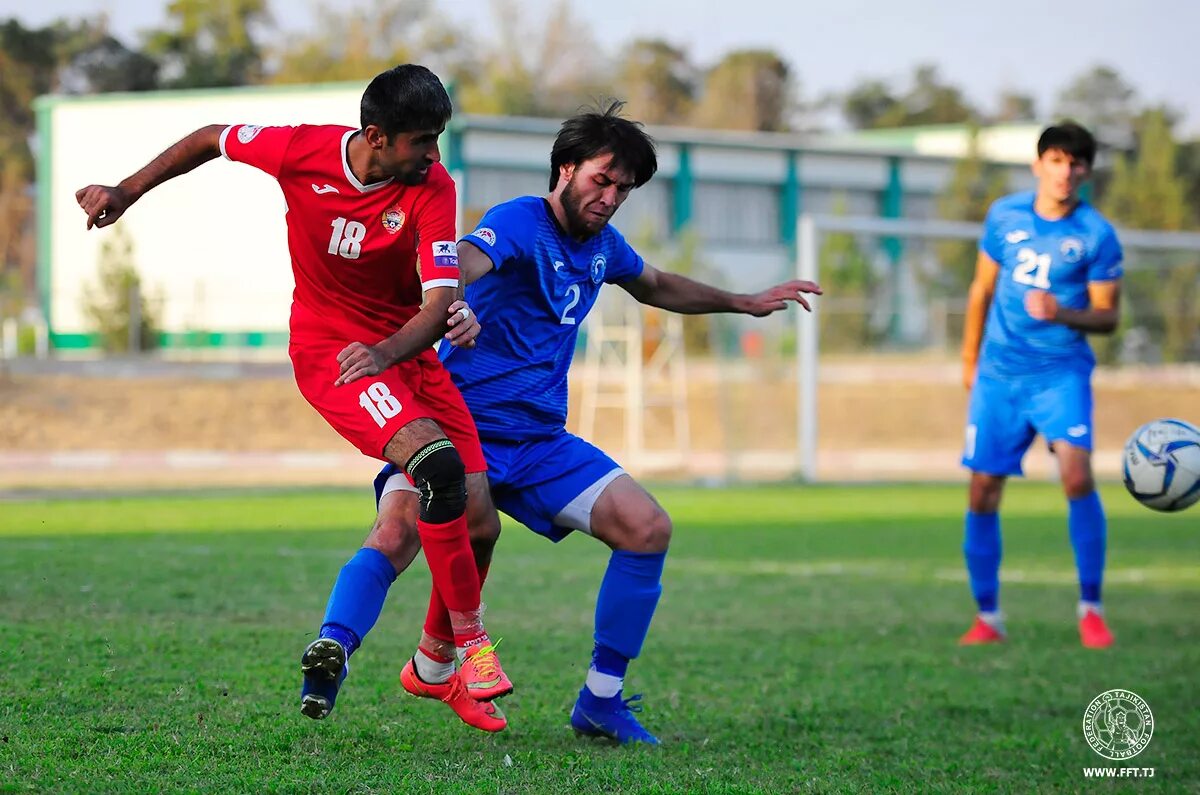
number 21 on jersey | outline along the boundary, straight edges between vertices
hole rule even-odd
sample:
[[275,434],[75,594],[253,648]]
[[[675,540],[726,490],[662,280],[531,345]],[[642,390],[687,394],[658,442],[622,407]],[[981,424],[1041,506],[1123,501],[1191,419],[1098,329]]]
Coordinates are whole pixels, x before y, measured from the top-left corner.
[[1017,251],[1017,267],[1014,269],[1012,279],[1018,283],[1045,290],[1050,288],[1049,272],[1052,260],[1050,254],[1038,254],[1033,248],[1023,247]]

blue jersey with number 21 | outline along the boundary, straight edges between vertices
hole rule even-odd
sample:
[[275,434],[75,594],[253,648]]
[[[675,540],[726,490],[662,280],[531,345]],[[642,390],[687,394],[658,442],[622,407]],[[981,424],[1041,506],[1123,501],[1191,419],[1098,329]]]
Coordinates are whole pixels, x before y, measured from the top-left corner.
[[982,346],[979,367],[980,375],[1005,378],[1015,376],[1049,374],[1066,368],[1089,372],[1096,362],[1083,333],[1062,324],[1036,320],[1024,308],[1025,293],[1036,289],[1050,292],[1062,307],[1081,310],[1089,306],[1087,283],[1115,280],[1122,276],[1122,251],[1113,228],[1093,206],[1081,201],[1069,215],[1059,220],[1046,220],[1035,213],[1033,191],[1013,194],[996,201],[987,213],[979,248],[1000,266]]
[[643,272],[643,260],[611,225],[583,243],[570,238],[559,226],[546,199],[529,196],[499,204],[487,212],[473,232],[462,239],[483,251],[491,260],[495,269],[467,287],[466,298],[483,327],[474,348],[455,348],[443,341],[439,355],[464,397],[483,439],[525,440],[561,434],[567,419],[567,375],[574,353],[580,323],[592,307],[603,284],[633,281]]

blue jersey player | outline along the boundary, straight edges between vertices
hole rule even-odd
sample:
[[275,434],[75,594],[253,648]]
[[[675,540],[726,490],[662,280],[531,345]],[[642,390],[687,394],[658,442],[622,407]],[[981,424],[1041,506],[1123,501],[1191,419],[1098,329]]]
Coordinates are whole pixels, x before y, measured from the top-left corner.
[[[552,148],[549,196],[518,198],[492,208],[458,247],[467,299],[483,327],[474,347],[443,346],[442,358],[475,419],[484,446],[492,497],[498,509],[554,542],[577,530],[592,536],[613,550],[597,596],[593,658],[569,721],[578,733],[627,742],[659,742],[638,722],[622,694],[627,665],[640,653],[662,590],[661,578],[672,529],[671,520],[653,497],[604,452],[566,431],[567,377],[580,325],[605,283],[618,284],[640,302],[683,314],[734,312],[764,317],[795,302],[808,309],[804,294],[821,292],[815,284],[794,280],[754,294],[734,294],[650,266],[608,222],[632,190],[648,182],[658,166],[654,144],[638,123],[620,117],[620,102],[602,112],[583,113],[564,122]],[[411,518],[416,497],[403,473],[388,466],[376,480],[381,537],[416,547]],[[414,695],[454,674],[451,635],[436,636],[428,620],[418,650],[400,676],[404,688]],[[478,537],[475,548],[481,576],[485,574],[495,537]]]
[[971,588],[979,610],[974,626],[959,640],[964,644],[1000,642],[1006,638],[998,602],[1001,547],[998,510],[1006,477],[1022,474],[1021,460],[1037,433],[1042,435],[1055,453],[1069,507],[1069,535],[1074,549],[1081,595],[1078,612],[1081,641],[1088,648],[1105,648],[1114,642],[1101,609],[1101,588],[1105,558],[1106,519],[1093,479],[1091,460],[1093,440],[1091,373],[1096,362],[1084,335],[1113,332],[1117,326],[1122,252],[1113,228],[1098,211],[1077,196],[1090,174],[1097,146],[1090,132],[1074,123],[1048,127],[1040,136],[1033,171],[1037,179],[1036,191],[1013,194],[996,201],[986,214],[975,274],[969,293],[963,345],[964,381],[971,394],[962,463],[971,470],[964,550]]

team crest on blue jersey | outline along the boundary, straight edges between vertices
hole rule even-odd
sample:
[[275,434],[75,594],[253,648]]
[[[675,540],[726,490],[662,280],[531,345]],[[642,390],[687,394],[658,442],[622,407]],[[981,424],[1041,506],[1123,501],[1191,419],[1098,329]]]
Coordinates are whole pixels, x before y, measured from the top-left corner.
[[590,276],[594,284],[600,284],[604,279],[606,268],[606,259],[603,254],[599,253],[592,258],[590,269]]
[[1060,251],[1065,262],[1070,263],[1077,263],[1082,259],[1084,251],[1084,245],[1080,239],[1073,237],[1068,237],[1063,240],[1060,247]]
[[405,223],[406,217],[404,212],[397,204],[387,209],[382,216],[382,225],[389,234],[395,234],[399,232]]

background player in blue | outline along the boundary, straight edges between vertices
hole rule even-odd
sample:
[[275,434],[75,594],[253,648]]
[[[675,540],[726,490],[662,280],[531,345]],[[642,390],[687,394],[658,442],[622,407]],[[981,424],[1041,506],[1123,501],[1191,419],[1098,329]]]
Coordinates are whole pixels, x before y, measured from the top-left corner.
[[1122,253],[1113,227],[1077,194],[1090,175],[1097,147],[1091,133],[1074,123],[1048,127],[1040,136],[1034,169],[1037,190],[1010,195],[994,202],[984,223],[974,280],[969,291],[963,346],[964,383],[971,391],[963,463],[971,472],[964,550],[971,588],[980,610],[972,627],[959,641],[964,644],[999,642],[1006,637],[998,603],[1001,546],[998,510],[1006,477],[1022,474],[1021,461],[1036,434],[1041,433],[1056,455],[1069,507],[1068,525],[1080,582],[1079,625],[1083,646],[1103,649],[1114,642],[1101,609],[1101,588],[1105,557],[1106,519],[1093,479],[1091,460],[1093,442],[1091,376],[1095,360],[1084,334],[1113,332],[1117,326]]
[[[495,206],[460,244],[460,266],[468,300],[483,326],[474,348],[444,346],[441,356],[476,420],[489,464],[488,478],[495,504],[504,512],[554,542],[579,529],[613,549],[597,600],[592,662],[570,718],[577,732],[628,742],[658,743],[638,722],[621,694],[628,662],[639,655],[662,590],[661,577],[672,530],[671,520],[655,499],[598,448],[567,432],[567,376],[580,323],[592,307],[604,282],[617,284],[643,303],[682,313],[736,312],[764,317],[794,302],[809,308],[803,294],[821,292],[813,282],[791,281],[751,295],[732,293],[648,266],[608,222],[629,194],[651,178],[657,166],[654,144],[638,123],[619,117],[620,102],[605,111],[580,114],[563,123],[551,153],[550,195],[520,198]],[[413,492],[402,472],[386,467],[376,481],[382,536],[403,544],[418,544],[411,520]],[[400,677],[407,691],[420,695],[421,683],[444,681],[454,670],[448,637],[431,637],[427,625],[417,652]],[[476,546],[476,555],[490,561],[492,539]]]

